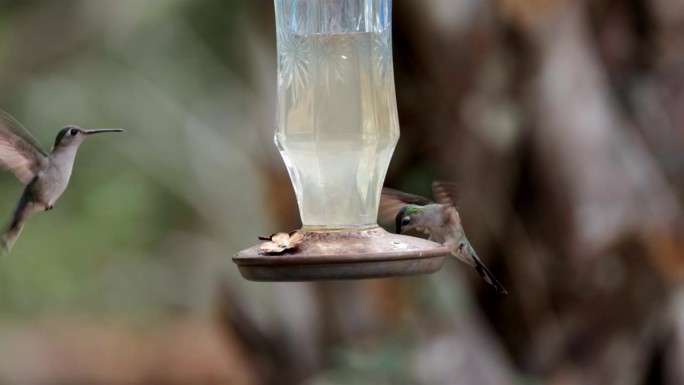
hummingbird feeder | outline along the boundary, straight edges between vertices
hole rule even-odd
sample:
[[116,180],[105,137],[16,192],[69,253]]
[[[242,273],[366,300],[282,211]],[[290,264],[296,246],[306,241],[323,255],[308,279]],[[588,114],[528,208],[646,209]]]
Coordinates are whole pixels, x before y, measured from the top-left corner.
[[274,234],[264,243],[239,252],[233,259],[244,278],[256,281],[303,281],[372,278],[432,273],[439,270],[449,248],[424,239],[388,233],[376,224],[381,190],[392,153],[399,138],[399,129],[394,84],[391,39],[391,0],[274,0],[275,5],[278,63],[276,128],[275,142],[286,164],[296,195],[303,227],[295,234]]

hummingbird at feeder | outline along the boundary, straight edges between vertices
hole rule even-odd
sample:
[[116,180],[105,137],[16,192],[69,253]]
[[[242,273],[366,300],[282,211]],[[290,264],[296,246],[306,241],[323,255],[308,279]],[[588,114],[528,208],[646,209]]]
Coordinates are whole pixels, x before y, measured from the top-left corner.
[[0,109],[0,168],[10,171],[26,186],[16,207],[9,225],[0,238],[0,254],[8,252],[16,240],[29,216],[35,212],[51,210],[68,185],[77,151],[80,145],[86,137],[95,134],[107,132],[122,132],[122,129],[85,129],[72,125],[65,126],[58,132],[51,152],[44,151],[38,141],[17,121]]
[[388,188],[382,188],[380,207],[380,220],[389,220],[394,219],[396,226],[396,233],[400,234],[413,229],[429,233],[429,240],[448,246],[452,255],[475,268],[481,277],[498,291],[503,294],[507,294],[506,290],[486,267],[480,259],[465,235],[453,196],[455,189],[453,183],[434,181],[432,186],[434,201],[423,197],[405,193]]

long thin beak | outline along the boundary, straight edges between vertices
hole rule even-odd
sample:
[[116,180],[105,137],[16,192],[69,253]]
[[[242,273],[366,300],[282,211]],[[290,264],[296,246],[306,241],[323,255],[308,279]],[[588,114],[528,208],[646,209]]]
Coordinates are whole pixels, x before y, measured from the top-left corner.
[[124,132],[124,130],[123,129],[113,128],[111,129],[95,129],[85,130],[83,131],[85,135],[89,135],[107,132]]

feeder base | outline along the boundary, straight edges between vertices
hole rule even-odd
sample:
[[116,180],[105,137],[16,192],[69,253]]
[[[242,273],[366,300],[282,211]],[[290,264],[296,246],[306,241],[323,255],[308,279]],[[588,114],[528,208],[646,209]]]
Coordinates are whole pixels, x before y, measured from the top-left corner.
[[388,233],[379,226],[368,229],[356,231],[304,232],[304,240],[296,248],[277,255],[262,254],[258,245],[239,252],[233,259],[245,279],[255,281],[308,281],[360,279],[418,275],[432,273],[441,269],[444,255],[449,254],[449,249],[445,246],[419,238]]

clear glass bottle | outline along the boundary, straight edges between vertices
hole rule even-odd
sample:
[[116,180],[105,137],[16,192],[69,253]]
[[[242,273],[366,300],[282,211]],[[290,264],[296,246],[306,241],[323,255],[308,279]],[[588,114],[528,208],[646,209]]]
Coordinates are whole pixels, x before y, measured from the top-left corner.
[[278,61],[277,109],[275,141],[286,164],[295,189],[304,230],[324,230],[366,228],[376,224],[380,193],[391,156],[399,137],[399,131],[394,84],[391,43],[391,0],[275,0]]

